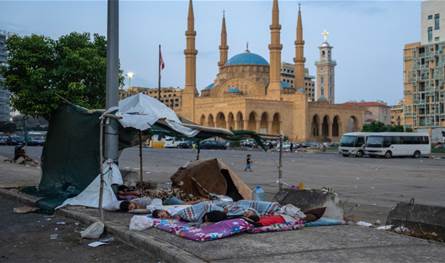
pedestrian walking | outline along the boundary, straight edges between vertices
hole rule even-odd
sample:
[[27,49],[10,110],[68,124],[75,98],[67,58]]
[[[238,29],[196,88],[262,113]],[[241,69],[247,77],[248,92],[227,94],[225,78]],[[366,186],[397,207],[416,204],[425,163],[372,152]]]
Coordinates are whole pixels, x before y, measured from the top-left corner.
[[247,171],[252,172],[251,165],[252,164],[251,155],[249,154],[247,154],[246,159],[246,165],[244,171]]

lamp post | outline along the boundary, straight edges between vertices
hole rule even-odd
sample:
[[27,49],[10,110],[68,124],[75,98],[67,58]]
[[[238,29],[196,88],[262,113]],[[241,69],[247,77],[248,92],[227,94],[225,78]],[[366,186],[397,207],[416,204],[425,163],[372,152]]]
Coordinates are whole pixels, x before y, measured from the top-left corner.
[[128,81],[128,89],[131,88],[131,83],[132,79],[134,76],[135,75],[133,71],[132,73],[131,71],[127,73]]

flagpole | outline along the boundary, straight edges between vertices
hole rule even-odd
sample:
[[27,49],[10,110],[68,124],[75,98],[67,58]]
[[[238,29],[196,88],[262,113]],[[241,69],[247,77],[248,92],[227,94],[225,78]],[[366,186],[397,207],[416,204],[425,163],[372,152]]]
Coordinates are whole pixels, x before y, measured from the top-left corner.
[[159,59],[158,64],[158,98],[160,102],[161,100],[161,45],[159,45],[159,52],[158,61]]

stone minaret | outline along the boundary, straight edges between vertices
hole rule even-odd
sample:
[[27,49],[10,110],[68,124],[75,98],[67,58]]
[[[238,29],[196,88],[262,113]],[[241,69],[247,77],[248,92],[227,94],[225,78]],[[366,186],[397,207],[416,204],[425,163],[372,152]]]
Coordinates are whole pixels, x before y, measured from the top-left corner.
[[185,87],[183,92],[182,101],[182,107],[181,112],[184,117],[192,121],[195,121],[195,96],[197,95],[196,82],[196,56],[198,52],[195,47],[195,42],[196,32],[194,28],[194,18],[193,5],[192,0],[189,0],[188,14],[187,23],[187,31],[185,32],[186,40],[186,49],[184,50],[185,58]]
[[226,26],[225,13],[223,13],[222,25],[221,32],[221,37],[219,49],[220,51],[220,60],[218,63],[219,68],[221,71],[221,69],[225,64],[227,61],[228,57],[228,53],[229,47],[227,44],[227,33]]
[[335,71],[336,61],[332,60],[332,46],[327,42],[327,38],[329,34],[326,30],[322,34],[325,41],[319,46],[320,54],[320,59],[316,62],[317,74],[317,79],[316,100],[326,100],[330,103],[335,104]]
[[273,0],[272,20],[272,24],[270,25],[271,35],[271,42],[269,45],[270,58],[269,81],[268,91],[267,93],[269,98],[279,99],[281,95],[281,55],[282,45],[280,39],[280,34],[281,26],[279,22],[279,13],[278,0]]
[[305,70],[304,65],[305,61],[304,52],[304,45],[305,43],[303,39],[303,28],[302,24],[301,9],[299,5],[298,15],[297,28],[296,34],[295,49],[295,56],[294,60],[295,66],[294,73],[295,71],[294,84],[294,88],[296,89],[305,88]]

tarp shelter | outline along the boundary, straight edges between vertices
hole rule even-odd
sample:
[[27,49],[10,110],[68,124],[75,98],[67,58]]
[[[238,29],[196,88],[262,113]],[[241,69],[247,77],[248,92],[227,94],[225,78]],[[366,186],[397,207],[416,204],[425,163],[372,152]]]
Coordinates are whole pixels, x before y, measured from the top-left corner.
[[[51,115],[49,127],[42,155],[42,174],[39,186],[25,189],[24,192],[43,197],[37,202],[41,209],[51,211],[69,198],[76,196],[92,183],[100,172],[100,157],[99,153],[100,129],[100,117],[105,110],[90,110],[68,103],[63,103]],[[133,128],[119,127],[119,150],[139,144],[138,131]],[[144,134],[144,139],[153,134],[160,133],[176,136],[185,136],[176,130],[184,128],[180,127],[172,128],[172,124],[163,119],[153,124],[150,130]],[[233,133],[224,129],[209,129],[192,129],[196,136],[203,139],[213,136],[228,136]]]
[[234,171],[229,168],[224,162],[219,159],[211,159],[207,160],[194,161],[184,167],[182,167],[171,177],[172,187],[178,188],[186,194],[190,194],[197,197],[208,197],[209,193],[229,196],[235,201],[243,199],[252,199],[252,191]]

